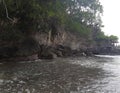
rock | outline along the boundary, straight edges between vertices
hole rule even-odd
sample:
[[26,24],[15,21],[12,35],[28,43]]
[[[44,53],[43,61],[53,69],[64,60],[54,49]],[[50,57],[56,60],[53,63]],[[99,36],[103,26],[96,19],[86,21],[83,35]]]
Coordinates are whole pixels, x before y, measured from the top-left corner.
[[40,50],[38,54],[38,58],[43,59],[52,59],[57,58],[57,55],[58,54],[54,53],[54,48],[49,46],[46,46],[42,45]]
[[56,49],[58,51],[57,54],[58,52],[60,56],[68,56],[72,55],[72,51],[70,47],[66,46],[58,45],[57,44]]
[[26,58],[29,60],[37,60],[38,58],[38,54],[34,54],[29,56]]
[[57,55],[55,53],[51,53],[52,57],[53,58],[57,58]]
[[81,52],[82,56],[87,56],[86,53],[83,52],[82,54]]
[[53,53],[47,52],[45,52],[38,55],[39,60],[40,59],[52,59],[57,58],[57,55]]
[[57,50],[56,49],[55,53],[58,57],[62,57],[63,55],[61,51]]

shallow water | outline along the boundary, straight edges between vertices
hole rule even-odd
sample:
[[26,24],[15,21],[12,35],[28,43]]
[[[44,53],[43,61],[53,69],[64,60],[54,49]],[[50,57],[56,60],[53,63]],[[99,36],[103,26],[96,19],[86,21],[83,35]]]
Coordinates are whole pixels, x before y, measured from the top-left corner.
[[18,63],[13,62],[0,64],[0,93],[120,93],[120,56],[109,56],[99,55],[96,57],[90,57],[64,58],[60,58],[52,60],[43,60],[24,62],[16,62]]

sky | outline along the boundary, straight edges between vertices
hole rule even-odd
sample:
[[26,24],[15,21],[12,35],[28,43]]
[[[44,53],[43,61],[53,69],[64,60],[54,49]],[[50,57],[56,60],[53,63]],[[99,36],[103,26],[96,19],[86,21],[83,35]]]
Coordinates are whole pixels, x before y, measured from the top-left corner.
[[114,35],[118,36],[119,40],[120,43],[120,0],[100,0],[100,1],[103,6],[103,10],[104,10],[102,18],[103,23],[104,27],[103,29],[102,27],[102,31],[104,31],[106,35]]

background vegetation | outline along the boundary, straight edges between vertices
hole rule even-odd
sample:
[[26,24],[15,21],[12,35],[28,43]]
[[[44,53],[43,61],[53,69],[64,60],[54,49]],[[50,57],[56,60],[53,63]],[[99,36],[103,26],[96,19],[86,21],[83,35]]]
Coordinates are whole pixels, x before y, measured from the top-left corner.
[[87,37],[88,43],[90,39],[94,44],[99,45],[101,45],[105,43],[107,44],[114,45],[112,44],[117,43],[118,38],[117,37],[112,35],[110,36],[106,36],[101,30],[102,25],[101,16],[103,12],[103,9],[101,3],[100,4],[99,0],[0,0],[0,45],[2,46],[8,44],[6,45],[13,46],[18,46],[21,42],[26,41],[26,38],[30,38],[32,36],[37,32],[44,33],[48,33],[48,35],[51,31],[51,36],[54,40],[54,36],[58,34],[57,28],[63,26],[61,27],[65,29],[65,31],[69,31],[72,33],[77,32],[75,33],[79,33],[79,36],[86,39]]

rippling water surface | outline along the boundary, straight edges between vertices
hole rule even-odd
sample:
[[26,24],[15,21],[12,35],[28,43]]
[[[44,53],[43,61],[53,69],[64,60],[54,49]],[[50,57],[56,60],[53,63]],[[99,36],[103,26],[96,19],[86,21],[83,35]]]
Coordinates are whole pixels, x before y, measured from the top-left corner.
[[14,63],[16,62],[2,63],[0,65],[0,93],[120,93],[120,56],[109,56],[99,55],[96,57],[88,57],[68,58],[60,58],[52,60],[42,60],[31,62],[20,62]]

